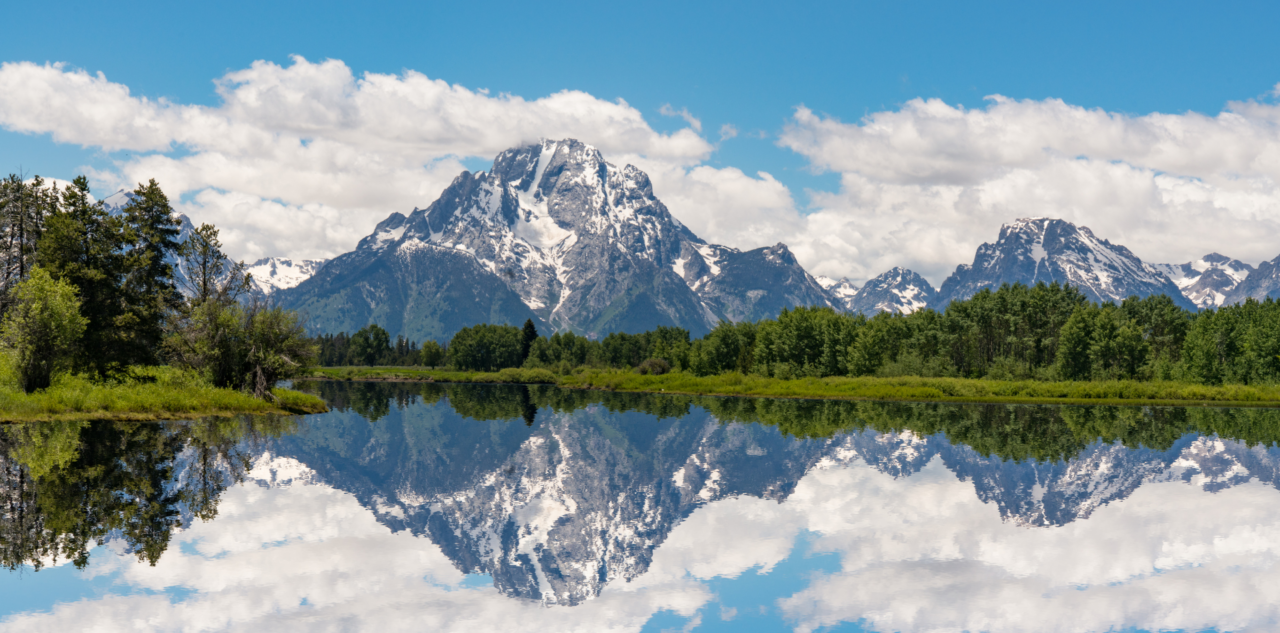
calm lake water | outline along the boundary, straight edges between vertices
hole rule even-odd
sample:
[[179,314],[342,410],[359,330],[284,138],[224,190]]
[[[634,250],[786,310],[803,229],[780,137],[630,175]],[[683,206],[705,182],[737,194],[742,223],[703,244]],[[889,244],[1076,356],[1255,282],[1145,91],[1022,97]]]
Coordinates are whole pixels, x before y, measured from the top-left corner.
[[1275,631],[1280,623],[1280,411],[1251,410],[889,404],[701,398],[573,392],[544,387],[367,383],[299,383],[330,401],[333,412],[299,418],[242,418],[173,423],[60,423],[1,430],[4,502],[0,548],[9,571],[0,572],[0,628],[6,631],[149,631],[153,630],[350,631]]

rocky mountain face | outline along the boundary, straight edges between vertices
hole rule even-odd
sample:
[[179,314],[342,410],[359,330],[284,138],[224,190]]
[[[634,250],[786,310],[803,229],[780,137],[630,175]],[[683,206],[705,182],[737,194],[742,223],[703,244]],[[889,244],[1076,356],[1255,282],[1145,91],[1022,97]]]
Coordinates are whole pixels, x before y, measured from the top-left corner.
[[684,245],[680,258],[672,264],[672,268],[719,318],[736,322],[774,318],[785,308],[800,306],[817,306],[838,307],[838,304],[818,280],[808,274],[783,243],[743,252],[728,247],[690,242]]
[[409,219],[397,212],[378,225],[373,234],[361,240],[355,250],[332,259],[301,284],[275,292],[275,300],[285,308],[298,309],[308,316],[310,328],[319,332],[352,332],[376,322],[395,336],[401,334],[412,340],[449,340],[459,329],[480,323],[503,323],[518,326],[531,318],[541,331],[548,327],[504,281],[465,250],[444,248],[418,241],[403,241]]
[[1077,287],[1091,300],[1097,302],[1119,302],[1130,296],[1168,295],[1184,308],[1195,310],[1197,306],[1186,298],[1176,284],[1157,267],[1143,262],[1124,247],[1096,237],[1090,230],[1059,219],[1035,218],[1017,220],[1002,227],[997,242],[980,245],[972,265],[961,265],[944,281],[932,306],[941,309],[953,301],[967,299],[983,288],[998,288],[1001,284],[1020,282],[1029,285],[1042,281],[1048,283],[1055,281]]
[[465,419],[461,397],[455,410],[451,402],[403,403],[372,424],[355,413],[334,413],[311,420],[305,433],[277,441],[271,453],[296,460],[314,471],[313,479],[351,492],[387,526],[432,539],[462,571],[488,573],[504,594],[570,606],[595,597],[609,583],[641,576],[674,526],[702,505],[745,494],[784,502],[807,472],[822,468],[869,467],[896,478],[911,476],[938,459],[962,481],[971,481],[977,496],[996,507],[1004,520],[1036,527],[1060,526],[1085,518],[1104,505],[1123,500],[1148,482],[1180,481],[1214,492],[1254,480],[1280,488],[1280,449],[1189,433],[1165,449],[1133,448],[1097,441],[1066,461],[1005,460],[950,443],[945,436],[857,431],[822,439],[799,439],[781,434],[775,426],[723,423],[699,407],[673,419],[637,413],[612,413],[600,406],[557,413],[545,408],[527,425],[519,421]]
[[848,306],[848,310],[870,316],[880,312],[891,312],[905,314],[910,314],[927,306],[935,300],[937,292],[929,282],[915,272],[900,267],[896,267],[868,281],[860,290]]
[[852,300],[856,295],[860,287],[846,277],[837,280],[826,276],[819,276],[814,279],[825,290],[837,309],[844,311],[849,311]]
[[1155,267],[1167,276],[1178,286],[1184,296],[1198,307],[1202,309],[1222,306],[1230,293],[1253,272],[1254,268],[1247,264],[1216,253],[1211,253],[1196,261],[1179,265],[1167,264],[1156,264]]
[[[426,297],[421,283],[438,289],[450,285],[449,273],[466,268],[485,298],[495,298],[479,310],[491,322],[521,322],[530,315],[554,328],[598,336],[615,331],[644,331],[660,325],[684,327],[696,336],[706,332],[720,320],[757,319],[776,315],[783,307],[814,304],[831,305],[830,298],[782,244],[746,252],[706,243],[673,217],[653,192],[648,176],[633,166],[618,167],[605,161],[597,149],[574,140],[544,142],[506,151],[496,157],[491,172],[463,173],[429,207],[389,218],[352,253],[333,259],[321,274],[279,294],[286,307],[307,308],[316,327],[333,328],[351,320],[330,310],[389,318],[391,312],[408,310],[408,297]],[[418,317],[405,313],[383,323],[390,331]],[[464,318],[434,329],[446,337],[466,323]],[[504,312],[508,296],[499,286],[516,295],[524,307]],[[387,272],[375,282],[356,271],[371,267]],[[425,261],[441,262],[412,272],[403,261]],[[403,333],[412,337],[428,328],[420,327]]]
[[838,280],[819,276],[818,281],[827,291],[838,308],[847,312],[860,313],[869,316],[882,312],[909,314],[925,307],[935,299],[936,291],[929,282],[916,273],[907,269],[896,267],[870,280],[861,289],[846,278]]
[[1241,303],[1250,298],[1261,301],[1267,298],[1280,299],[1280,256],[1270,261],[1263,262],[1241,282],[1227,293],[1223,300],[1223,304],[1232,304]]
[[277,257],[269,257],[257,260],[248,266],[255,292],[262,296],[268,296],[279,290],[294,287],[313,276],[328,260],[294,260]]

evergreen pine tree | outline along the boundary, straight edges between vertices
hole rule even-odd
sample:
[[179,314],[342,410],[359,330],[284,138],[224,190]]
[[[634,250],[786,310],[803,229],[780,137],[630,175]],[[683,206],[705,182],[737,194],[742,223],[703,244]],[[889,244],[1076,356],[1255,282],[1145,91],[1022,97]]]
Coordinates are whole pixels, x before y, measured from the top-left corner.
[[167,197],[153,178],[147,185],[139,185],[130,204],[122,211],[127,249],[122,260],[125,268],[121,293],[126,303],[128,318],[119,325],[126,326],[120,333],[122,361],[139,364],[153,364],[158,362],[157,353],[164,334],[163,323],[166,312],[181,306],[182,298],[176,287],[173,266],[166,260],[178,251],[179,221],[175,218]]
[[63,280],[77,287],[81,303],[81,313],[88,321],[75,364],[78,369],[104,375],[123,369],[129,357],[122,353],[121,332],[132,326],[135,318],[127,313],[119,291],[124,271],[124,233],[122,220],[109,216],[99,203],[90,202],[88,179],[81,175],[62,191],[59,207],[47,218],[35,261],[56,279]]
[[538,333],[534,324],[531,319],[527,319],[522,329],[521,364],[528,358],[532,344],[538,337]]

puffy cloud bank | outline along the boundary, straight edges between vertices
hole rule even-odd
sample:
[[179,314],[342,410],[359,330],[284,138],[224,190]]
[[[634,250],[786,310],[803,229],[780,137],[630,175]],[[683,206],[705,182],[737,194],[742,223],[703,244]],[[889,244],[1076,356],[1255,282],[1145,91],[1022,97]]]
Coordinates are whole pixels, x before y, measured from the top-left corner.
[[[575,137],[597,146],[614,162],[632,162],[651,171],[663,190],[698,209],[755,204],[742,191],[756,191],[765,204],[790,208],[789,193],[776,180],[698,166],[714,147],[698,134],[699,122],[683,110],[691,126],[666,135],[653,131],[638,110],[621,101],[609,102],[578,91],[563,91],[537,100],[470,90],[408,70],[400,75],[366,74],[357,78],[342,61],[312,62],[296,57],[288,67],[260,61],[215,81],[221,104],[213,107],[142,98],[103,76],[57,64],[7,63],[0,65],[0,125],[14,132],[50,134],[55,141],[115,152],[115,170],[91,173],[100,187],[112,190],[154,177],[194,220],[217,223],[234,256],[252,258],[267,255],[322,257],[346,251],[390,213],[428,205],[463,168],[464,158],[489,158],[510,147],[544,138]],[[716,177],[733,182],[732,194],[705,193]]]
[[[541,138],[575,137],[598,147],[616,164],[632,163],[650,173],[657,193],[679,219],[708,240],[746,249],[786,241],[813,273],[865,279],[901,264],[939,283],[958,263],[969,263],[978,244],[994,239],[1001,224],[1020,217],[1051,216],[1082,224],[1151,262],[1184,262],[1215,250],[1253,263],[1278,255],[1271,239],[1280,225],[1280,107],[1266,100],[1232,102],[1216,117],[1194,113],[1135,116],[1063,103],[991,97],[984,108],[970,109],[921,98],[850,124],[798,107],[779,137],[779,145],[803,156],[815,170],[839,173],[839,191],[809,193],[810,209],[799,210],[790,190],[771,175],[706,164],[717,147],[703,136],[701,120],[686,109],[667,105],[656,113],[684,120],[687,126],[673,133],[657,133],[634,106],[568,90],[537,99],[472,90],[415,72],[355,75],[342,61],[294,59],[286,66],[260,61],[215,80],[221,103],[212,107],[139,97],[103,76],[61,65],[20,62],[0,64],[0,127],[109,152],[114,168],[90,174],[104,190],[125,187],[154,176],[194,219],[218,224],[234,256],[252,259],[260,256],[325,257],[347,251],[387,214],[430,204],[469,159],[489,159],[504,149]],[[721,142],[737,134],[728,124],[718,132]]]
[[1032,101],[993,96],[985,108],[969,110],[934,100],[913,99],[897,110],[873,113],[856,123],[846,123],[799,107],[779,143],[805,156],[814,168],[841,174],[840,191],[814,194],[815,209],[795,239],[798,252],[822,272],[871,276],[898,264],[914,269],[937,283],[959,263],[969,263],[978,244],[995,239],[999,225],[1019,217],[1058,217],[1091,227],[1099,236],[1127,246],[1147,262],[1187,262],[1214,250],[1252,262],[1275,257],[1280,249],[1268,238],[1280,230],[1280,106],[1257,101],[1235,102],[1215,117],[1194,113],[1135,116],[1079,107],[1055,99]]

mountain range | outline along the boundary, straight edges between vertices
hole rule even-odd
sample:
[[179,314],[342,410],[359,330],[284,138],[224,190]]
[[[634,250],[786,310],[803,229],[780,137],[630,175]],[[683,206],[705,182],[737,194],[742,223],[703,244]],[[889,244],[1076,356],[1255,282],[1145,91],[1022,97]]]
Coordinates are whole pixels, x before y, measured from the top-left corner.
[[259,259],[250,266],[258,293],[285,307],[305,311],[311,328],[318,332],[351,332],[373,322],[410,339],[448,340],[459,329],[482,322],[518,325],[530,319],[543,331],[571,331],[591,337],[677,325],[700,337],[721,321],[749,321],[776,317],[782,310],[799,306],[822,306],[869,315],[884,312],[910,313],[923,308],[944,309],[949,303],[1006,283],[1060,282],[1078,287],[1091,301],[1120,301],[1134,295],[1166,294],[1187,310],[1213,308],[1253,298],[1280,297],[1280,257],[1257,267],[1214,253],[1184,264],[1153,264],[1142,261],[1126,247],[1095,236],[1089,228],[1053,218],[1020,218],[1001,227],[995,242],[980,245],[971,264],[960,265],[937,289],[916,272],[896,267],[862,284],[810,275],[784,243],[745,251],[704,241],[679,221],[655,195],[647,174],[632,165],[616,166],[590,145],[570,139],[535,143],[501,152],[489,171],[462,172],[430,206],[388,216],[352,251],[328,260]]

